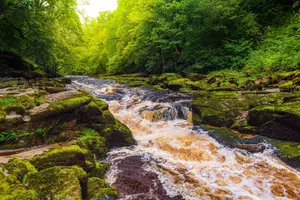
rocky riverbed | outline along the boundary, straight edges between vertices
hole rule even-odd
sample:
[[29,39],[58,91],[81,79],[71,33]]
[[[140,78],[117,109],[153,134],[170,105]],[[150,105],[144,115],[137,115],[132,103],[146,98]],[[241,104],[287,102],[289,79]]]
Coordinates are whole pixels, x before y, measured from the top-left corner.
[[[298,128],[299,124],[298,101],[300,97],[299,93],[280,92],[276,89],[225,91],[209,89],[203,90],[192,88],[188,85],[177,87],[169,87],[171,81],[176,82],[171,76],[162,75],[164,82],[152,85],[147,81],[140,84],[146,78],[137,78],[132,86],[141,86],[132,88],[125,85],[119,85],[110,80],[102,80],[86,77],[76,77],[56,79],[44,78],[0,78],[0,163],[1,188],[0,195],[4,199],[98,199],[104,198],[113,199],[117,198],[130,199],[172,199],[215,198],[248,197],[253,199],[263,197],[274,198],[278,197],[297,198],[298,172],[281,162],[277,157],[295,168],[299,167],[300,150]],[[257,183],[272,178],[276,183],[266,183],[259,189]],[[220,170],[226,172],[226,177],[219,177],[214,165]],[[280,178],[267,173],[268,170],[281,174]],[[206,173],[219,178],[208,179]],[[240,188],[240,182],[245,183],[244,188]],[[285,186],[284,182],[289,182],[292,186]],[[129,81],[127,77],[118,81]],[[246,184],[245,179],[254,181]],[[145,87],[153,89],[140,89]],[[234,159],[229,161],[226,157]]]
[[0,164],[0,193],[1,199],[96,199],[109,197],[113,199],[117,197],[117,193],[103,178],[105,172],[108,167],[107,163],[97,161],[105,158],[109,148],[136,144],[129,129],[114,118],[108,109],[108,105],[103,101],[92,96],[85,91],[75,90],[66,90],[66,85],[72,82],[68,79],[59,79],[37,78],[33,79],[17,78],[0,78]]
[[274,73],[267,77],[260,77],[254,78],[250,76],[239,77],[229,74],[211,74],[205,75],[193,73],[185,75],[181,75],[173,73],[168,73],[160,75],[150,75],[138,74],[114,76],[101,76],[101,78],[108,79],[113,79],[120,83],[135,87],[151,88],[162,91],[178,91],[190,95],[193,99],[192,103],[193,121],[195,125],[199,125],[212,133],[210,135],[227,146],[246,149],[252,152],[258,152],[265,149],[264,143],[272,144],[277,155],[286,162],[295,167],[299,168],[300,164],[300,133],[299,129],[300,121],[300,95],[299,91],[300,85],[299,81],[300,75],[300,71],[292,71],[290,72]]

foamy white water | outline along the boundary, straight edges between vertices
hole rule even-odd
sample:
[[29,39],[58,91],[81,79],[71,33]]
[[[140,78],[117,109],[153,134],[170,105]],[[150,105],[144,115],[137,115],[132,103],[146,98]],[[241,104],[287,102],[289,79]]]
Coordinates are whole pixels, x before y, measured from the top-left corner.
[[[188,107],[189,98],[178,99],[165,95],[166,100],[151,97],[156,94],[148,90],[134,88],[127,88],[110,82],[81,77],[74,80],[76,87],[80,87],[90,92],[94,95],[107,101],[110,109],[114,116],[130,128],[138,144],[134,147],[116,149],[109,152],[108,160],[112,163],[116,160],[125,159],[130,156],[138,155],[151,162],[144,170],[155,172],[162,183],[164,188],[170,196],[182,195],[184,199],[192,200],[203,199],[300,199],[300,172],[288,166],[267,151],[263,153],[249,154],[242,150],[227,148],[217,142],[203,131],[192,131],[191,114]],[[120,171],[113,164],[106,177],[107,181],[114,185]],[[124,199],[130,199],[129,195]]]

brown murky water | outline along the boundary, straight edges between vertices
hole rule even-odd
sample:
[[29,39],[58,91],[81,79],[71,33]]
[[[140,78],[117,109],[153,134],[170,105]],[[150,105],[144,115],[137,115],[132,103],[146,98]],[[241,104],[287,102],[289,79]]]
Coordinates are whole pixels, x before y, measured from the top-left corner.
[[190,99],[179,94],[166,93],[167,94],[136,88],[129,88],[100,80],[83,77],[75,77],[73,87],[85,89],[94,95],[107,101],[114,116],[129,127],[138,143],[135,147],[113,149],[109,154],[108,160],[112,165],[106,176],[106,180],[119,190],[121,199],[189,199],[193,200],[202,199],[238,199],[242,200],[259,199],[300,199],[300,172],[288,166],[278,159],[272,156],[272,152],[266,150],[262,153],[249,154],[242,150],[227,148],[217,142],[203,131],[193,131],[191,121],[192,114],[189,108]]

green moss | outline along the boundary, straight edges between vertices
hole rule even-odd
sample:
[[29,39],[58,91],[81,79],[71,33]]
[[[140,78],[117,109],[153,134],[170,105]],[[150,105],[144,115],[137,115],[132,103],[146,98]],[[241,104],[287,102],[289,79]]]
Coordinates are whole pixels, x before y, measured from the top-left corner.
[[78,143],[77,141],[78,146],[89,150],[99,158],[103,158],[106,156],[107,150],[106,143],[106,139],[98,134],[99,135],[87,135],[79,138]]
[[235,140],[240,138],[241,137],[237,134],[233,132],[227,128],[216,128],[212,130],[214,131],[213,132],[218,135],[218,137],[222,138],[222,140],[226,143],[231,143]]
[[294,78],[296,76],[300,74],[300,71],[298,70],[295,71],[283,72],[282,72],[278,74],[279,78],[285,80],[290,80]]
[[6,98],[1,98],[0,101],[0,108],[4,108],[4,107],[9,105],[12,104],[16,104],[18,100],[16,97],[4,97]]
[[235,88],[235,85],[231,83],[228,81],[223,81],[220,83],[220,87],[223,88]]
[[279,150],[282,157],[282,158],[287,159],[300,159],[300,144],[299,142],[281,141],[283,140],[268,139],[268,140],[275,148]]
[[103,177],[109,166],[109,164],[107,163],[103,163],[97,162],[96,165],[95,169],[94,169],[87,175],[90,177],[96,177],[103,178]]
[[24,96],[20,96],[22,97],[8,97],[0,98],[0,110],[4,110],[7,112],[16,111],[14,112],[21,113],[26,111],[24,110],[34,107],[35,103],[34,102],[34,97]]
[[68,111],[74,110],[79,108],[83,107],[91,102],[92,98],[92,96],[88,95],[83,95],[85,96],[76,97],[60,101],[55,102],[50,104],[48,108],[44,110],[42,108],[41,112],[39,112],[31,116],[31,119],[34,121],[41,120],[39,119],[44,118],[48,116],[55,115]]
[[[81,184],[82,185],[86,185],[88,177],[87,173],[83,170],[84,169],[78,166],[73,166],[71,167],[67,167],[68,169],[72,169],[75,173],[77,177]],[[61,169],[67,168],[65,167],[61,167]]]
[[10,175],[16,176],[19,181],[21,181],[26,174],[29,173],[33,173],[37,172],[36,168],[27,160],[25,160],[17,158],[11,158],[8,163],[5,165],[5,169],[7,170]]
[[1,81],[0,84],[0,89],[3,88],[12,87],[16,87],[17,86],[19,82],[16,80],[9,80],[5,81]]
[[201,118],[201,116],[199,114],[195,113],[194,112],[192,116],[193,122],[193,124],[196,125],[200,125],[202,121]]
[[0,122],[5,121],[6,117],[6,112],[0,110]]
[[210,88],[210,85],[205,81],[197,81],[193,82],[188,82],[189,86],[190,84],[191,89],[196,90],[205,90]]
[[115,120],[115,124],[109,126],[105,128],[106,135],[108,132],[109,138],[109,144],[112,146],[110,147],[119,146],[124,146],[133,145],[136,143],[134,139],[133,138],[131,131],[123,124],[117,120]]
[[82,113],[86,116],[90,116],[93,117],[98,116],[102,114],[102,111],[100,107],[98,107],[98,105],[94,102],[93,101],[91,102],[82,109]]
[[[81,190],[80,182],[78,178],[78,167],[75,171],[73,168],[59,167],[52,167],[41,171],[37,173],[30,174],[28,177],[28,188],[37,191],[41,198],[46,199],[50,199],[63,200],[68,199],[77,200],[81,200],[82,195]],[[83,175],[80,172],[79,176]]]
[[98,99],[99,98],[94,98],[93,101],[97,106],[102,111],[108,110],[108,104],[102,100]]
[[1,168],[0,173],[0,196],[4,196],[8,194],[10,191],[10,187],[7,181],[6,182],[6,177],[3,170],[2,169],[1,167],[0,170]]
[[172,90],[175,90],[176,91],[182,88],[188,88],[186,87],[190,88],[189,84],[186,84],[191,82],[193,82],[186,78],[180,78],[178,79],[174,79],[169,81],[168,84],[168,88]]
[[103,198],[104,197],[111,197],[116,198],[117,196],[117,192],[104,180],[99,178],[94,177],[88,179],[88,187],[87,185],[88,191],[88,196],[90,200],[94,200]]
[[98,136],[99,134],[96,130],[92,129],[89,129],[88,128],[80,130],[80,133],[78,134],[85,136]]
[[248,119],[242,118],[240,119],[236,119],[234,123],[230,128],[234,130],[236,130],[242,133],[248,133],[246,134],[256,133],[257,129],[253,126],[249,125],[248,121],[246,120]]
[[169,81],[182,78],[183,77],[179,74],[175,73],[164,73],[160,75],[158,79],[161,81],[167,80],[168,81]]
[[[0,194],[1,200],[14,200],[18,199],[31,200],[36,200],[40,199],[37,194],[34,190],[27,190],[25,186],[18,181],[16,176],[12,174],[5,175],[4,172],[4,166],[0,167]],[[18,175],[18,170],[19,169],[14,169],[15,173],[17,171],[16,175]],[[7,172],[11,172],[11,165],[9,168],[10,171]],[[24,165],[20,167],[23,169]]]
[[35,190],[21,190],[23,191],[18,191],[14,192],[10,195],[5,198],[4,196],[3,200],[20,200],[18,199],[23,200],[40,200],[40,198],[38,194]]
[[128,85],[128,86],[135,87],[144,87],[148,88],[150,86],[146,83],[148,82],[142,81],[131,81],[133,82],[129,82]]
[[287,103],[286,103],[278,105],[269,105],[259,106],[254,108],[253,111],[261,111],[276,114],[289,113],[294,114],[300,116],[300,102],[289,102]]
[[33,157],[30,161],[38,170],[41,170],[55,166],[68,166],[77,165],[83,168],[88,171],[90,171],[94,166],[95,168],[95,162],[94,157],[91,152],[85,149],[83,149],[76,145],[72,145],[72,146],[55,149],[37,156]]
[[72,98],[65,100],[53,103],[52,105],[51,103],[49,110],[52,111],[70,110],[84,105],[89,103],[92,99],[90,96],[81,96],[83,97],[78,97]]
[[281,92],[291,92],[295,90],[296,88],[296,87],[292,81],[289,81],[285,83],[280,85],[279,88]]

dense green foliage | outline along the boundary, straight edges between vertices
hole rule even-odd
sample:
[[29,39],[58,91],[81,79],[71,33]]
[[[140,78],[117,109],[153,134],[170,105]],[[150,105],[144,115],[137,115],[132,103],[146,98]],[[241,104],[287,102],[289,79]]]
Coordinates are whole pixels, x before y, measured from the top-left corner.
[[299,37],[300,19],[298,15],[300,4],[298,0],[159,0],[119,0],[117,9],[112,12],[101,12],[96,19],[86,20],[84,24],[80,23],[76,8],[77,2],[73,0],[1,0],[0,7],[0,29],[5,31],[0,32],[0,50],[12,51],[25,56],[44,68],[47,73],[52,74],[59,69],[61,73],[70,74],[116,74],[140,72],[153,73],[176,72],[197,72],[204,73],[216,70],[233,69],[259,72],[266,71],[290,70],[298,68],[300,61],[298,54],[300,46]]
[[77,4],[76,0],[21,0],[1,0],[0,8],[0,50],[11,51],[27,57],[40,66],[50,75],[56,75],[54,73],[60,68],[66,66],[72,66],[77,62],[73,57],[75,54],[76,48],[74,48],[80,44],[80,39],[82,32],[80,20],[76,12],[76,8]]
[[84,44],[81,48],[81,59],[80,66],[64,71],[66,72],[92,74],[106,73],[115,74],[139,72],[157,73],[170,72],[184,72],[188,71],[201,72],[224,69],[241,69],[246,67],[256,71],[285,70],[297,68],[299,63],[297,41],[299,34],[298,28],[300,23],[298,13],[299,1],[274,0],[252,0],[248,1],[240,0],[182,0],[178,1],[158,0],[143,1],[139,0],[120,0],[118,9],[112,13],[106,12],[100,13],[98,18],[87,22],[84,26]]
[[252,68],[256,71],[264,71],[290,70],[299,69],[300,59],[299,50],[300,52],[300,16],[298,15],[289,20],[286,24],[280,27],[273,27],[269,28],[266,35],[264,40],[258,45],[257,49],[251,52],[248,60],[246,63],[248,67]]

